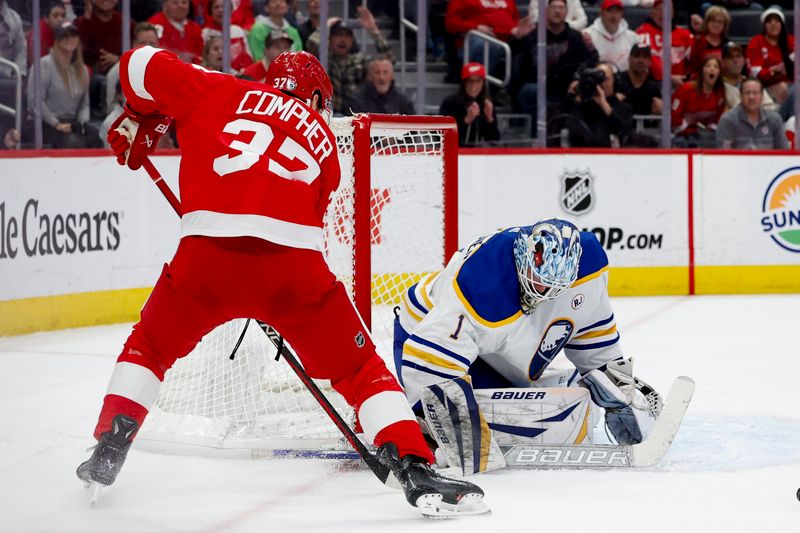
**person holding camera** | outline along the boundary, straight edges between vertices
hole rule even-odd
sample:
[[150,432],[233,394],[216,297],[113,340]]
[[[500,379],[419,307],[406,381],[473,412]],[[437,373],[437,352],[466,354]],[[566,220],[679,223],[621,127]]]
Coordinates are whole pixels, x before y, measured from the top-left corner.
[[[545,15],[547,28],[546,35],[546,96],[548,111],[557,114],[568,109],[570,105],[567,90],[581,65],[597,65],[598,53],[588,47],[581,32],[572,29],[566,21],[567,13],[567,5],[565,0],[548,0],[547,10]],[[530,114],[533,118],[534,134],[537,114],[537,96],[539,89],[537,85],[537,44],[535,31],[521,39],[512,39],[511,43],[515,53],[518,72],[512,79],[518,86],[515,104],[520,112]]]
[[463,66],[461,73],[462,82],[458,93],[445,98],[440,107],[439,114],[456,118],[459,137],[459,146],[475,146],[480,144],[484,141],[496,141],[500,139],[500,135],[496,119],[496,115],[493,104],[487,93],[485,80],[486,74],[484,66],[479,63],[468,63]]
[[585,68],[578,73],[578,80],[571,85],[574,95],[573,120],[567,122],[570,146],[577,147],[618,147],[622,145],[631,131],[633,111],[630,105],[624,102],[614,91],[614,69],[609,63],[601,63],[595,68]]

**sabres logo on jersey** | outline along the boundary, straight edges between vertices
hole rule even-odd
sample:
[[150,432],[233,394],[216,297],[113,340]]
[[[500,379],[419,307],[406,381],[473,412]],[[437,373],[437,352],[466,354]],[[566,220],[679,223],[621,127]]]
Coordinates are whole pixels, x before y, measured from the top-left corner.
[[560,177],[562,181],[561,204],[564,211],[573,215],[582,215],[590,211],[593,206],[593,176],[589,170],[581,171],[576,170],[570,171],[565,169]]
[[574,323],[567,319],[561,318],[552,322],[545,332],[537,350],[530,364],[529,371],[529,379],[534,380],[538,379],[542,374],[545,369],[566,344],[571,336],[574,329]]

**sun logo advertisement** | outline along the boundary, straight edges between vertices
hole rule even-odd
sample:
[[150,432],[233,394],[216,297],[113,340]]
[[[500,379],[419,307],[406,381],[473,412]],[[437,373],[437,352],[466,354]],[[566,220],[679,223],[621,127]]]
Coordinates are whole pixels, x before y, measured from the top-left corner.
[[762,216],[761,220],[762,230],[779,246],[791,252],[800,253],[800,167],[794,167],[783,171],[774,178],[767,189],[762,202]]

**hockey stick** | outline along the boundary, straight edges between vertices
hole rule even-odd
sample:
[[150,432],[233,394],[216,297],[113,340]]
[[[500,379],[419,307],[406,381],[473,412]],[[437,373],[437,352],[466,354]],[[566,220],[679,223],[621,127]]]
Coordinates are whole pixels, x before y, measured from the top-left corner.
[[[314,381],[309,377],[291,349],[284,343],[282,338],[276,330],[266,323],[256,320],[256,322],[278,351],[279,356],[283,357],[297,376],[362,459],[383,484],[396,488],[400,486],[388,466],[369,451],[320,390]],[[144,166],[145,170],[173,208],[178,216],[182,216],[181,204],[149,159],[145,159]],[[239,344],[244,336],[244,331],[231,356],[232,359]]]
[[673,383],[666,400],[666,404],[649,437],[641,443],[632,445],[529,445],[501,446],[508,469],[568,468],[639,467],[653,466],[664,457],[677,433],[694,392],[695,384],[691,377],[679,376]]

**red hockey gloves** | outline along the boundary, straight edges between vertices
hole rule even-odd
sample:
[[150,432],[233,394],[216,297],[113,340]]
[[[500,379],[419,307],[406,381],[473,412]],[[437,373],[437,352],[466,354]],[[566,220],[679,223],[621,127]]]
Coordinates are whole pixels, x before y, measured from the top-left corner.
[[160,139],[168,130],[171,119],[163,115],[141,116],[126,105],[122,113],[112,125],[107,134],[108,141],[117,158],[120,165],[126,165],[133,170],[140,168],[147,156],[154,151]]

